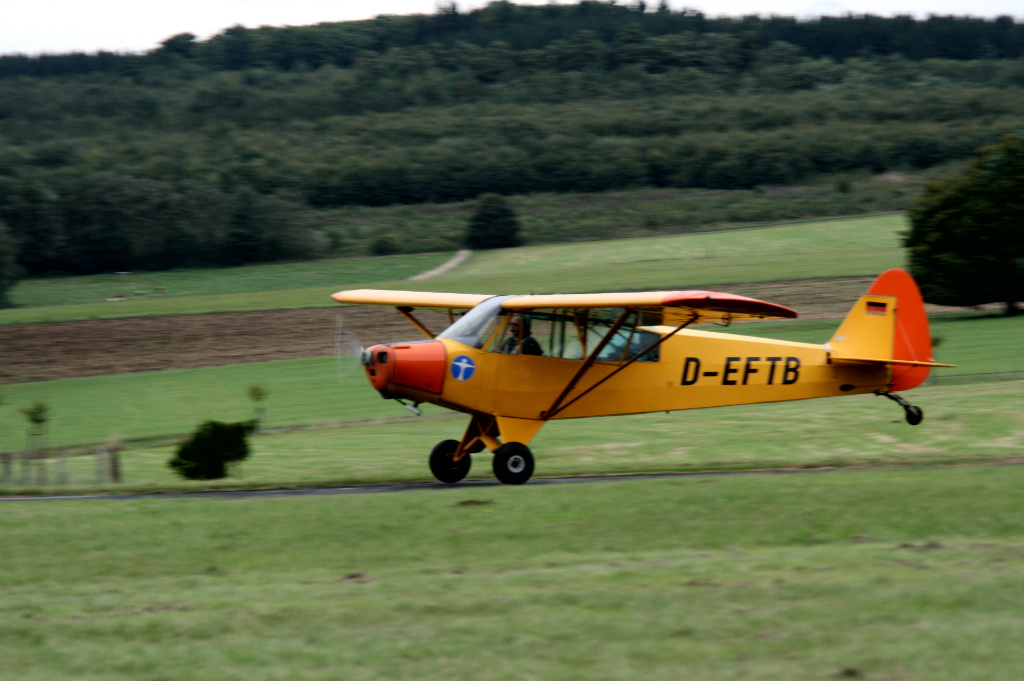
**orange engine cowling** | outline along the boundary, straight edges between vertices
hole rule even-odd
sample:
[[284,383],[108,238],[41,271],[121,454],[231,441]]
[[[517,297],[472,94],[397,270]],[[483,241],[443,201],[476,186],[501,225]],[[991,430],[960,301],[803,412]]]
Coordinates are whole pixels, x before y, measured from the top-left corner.
[[[363,352],[362,359],[369,379],[374,388],[385,394],[385,397],[405,397],[403,388],[435,394],[441,394],[446,368],[446,349],[441,341],[423,341],[419,342],[372,346]],[[412,399],[417,396],[409,395]]]

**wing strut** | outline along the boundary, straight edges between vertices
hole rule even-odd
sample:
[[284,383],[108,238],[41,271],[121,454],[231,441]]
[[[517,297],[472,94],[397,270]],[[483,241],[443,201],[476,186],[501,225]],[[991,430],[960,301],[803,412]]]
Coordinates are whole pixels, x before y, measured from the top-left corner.
[[654,349],[695,321],[700,316],[695,313],[689,318],[677,326],[669,333],[661,337],[646,348],[618,367],[604,378],[596,382],[581,393],[563,404],[565,399],[595,362],[598,355],[607,344],[633,311],[626,310],[609,329],[604,338],[600,341],[568,383],[566,387],[547,410],[541,413],[541,417],[549,420],[579,400]]
[[395,308],[401,314],[421,332],[430,339],[434,339],[436,336],[416,318],[412,314],[413,307],[409,306],[399,306]]

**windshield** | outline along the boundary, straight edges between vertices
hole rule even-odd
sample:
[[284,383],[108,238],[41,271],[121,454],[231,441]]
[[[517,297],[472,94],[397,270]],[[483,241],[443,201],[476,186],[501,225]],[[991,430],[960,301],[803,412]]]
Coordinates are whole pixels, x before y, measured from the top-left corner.
[[436,338],[450,339],[475,348],[481,348],[493,332],[496,318],[503,302],[513,296],[495,296],[480,303],[465,314]]

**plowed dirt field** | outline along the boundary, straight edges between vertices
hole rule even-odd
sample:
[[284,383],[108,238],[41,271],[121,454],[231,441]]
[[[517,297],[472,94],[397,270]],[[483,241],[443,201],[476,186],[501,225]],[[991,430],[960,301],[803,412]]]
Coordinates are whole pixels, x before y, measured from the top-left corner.
[[[345,327],[365,344],[419,338],[419,333],[391,309],[330,307],[324,308],[137,318],[0,326],[0,383],[15,383],[75,377],[216,366],[333,355],[339,315],[343,309]],[[868,288],[872,278],[731,285],[722,289],[792,307],[805,319],[843,317],[858,296]],[[440,330],[447,324],[447,316],[427,311],[416,313],[431,329]]]

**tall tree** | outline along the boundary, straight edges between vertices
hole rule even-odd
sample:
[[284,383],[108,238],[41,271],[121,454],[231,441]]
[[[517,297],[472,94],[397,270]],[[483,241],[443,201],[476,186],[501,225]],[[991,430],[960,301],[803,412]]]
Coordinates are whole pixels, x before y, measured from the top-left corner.
[[910,270],[920,284],[925,299],[935,303],[955,305],[976,305],[994,302],[1004,303],[1007,315],[1018,313],[1017,302],[1024,300],[1024,138],[1009,135],[996,145],[980,149],[976,156],[960,174],[932,184],[910,212],[911,229],[904,237],[904,246],[910,250]]

